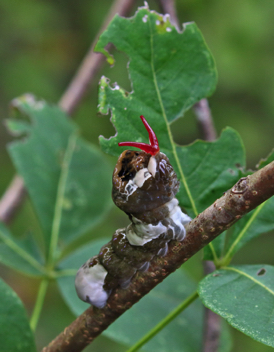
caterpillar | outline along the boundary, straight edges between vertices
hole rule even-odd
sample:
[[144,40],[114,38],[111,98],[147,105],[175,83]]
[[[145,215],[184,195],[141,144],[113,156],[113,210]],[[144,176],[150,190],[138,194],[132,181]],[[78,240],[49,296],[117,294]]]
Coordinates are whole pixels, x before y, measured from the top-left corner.
[[119,142],[118,146],[125,146],[136,147],[142,151],[125,150],[119,157],[113,173],[113,182],[112,197],[115,204],[128,215],[131,222],[126,228],[118,229],[114,234],[111,241],[102,247],[99,254],[87,260],[78,270],[75,280],[76,293],[80,299],[99,308],[104,307],[111,292],[117,287],[127,288],[136,272],[148,270],[151,261],[154,256],[165,256],[168,250],[168,241],[173,240],[183,241],[186,233],[184,225],[191,221],[190,217],[183,213],[175,196],[179,189],[179,181],[175,172],[166,155],[160,152],[157,138],[154,132],[144,117],[140,117],[149,135],[150,144],[131,142]]

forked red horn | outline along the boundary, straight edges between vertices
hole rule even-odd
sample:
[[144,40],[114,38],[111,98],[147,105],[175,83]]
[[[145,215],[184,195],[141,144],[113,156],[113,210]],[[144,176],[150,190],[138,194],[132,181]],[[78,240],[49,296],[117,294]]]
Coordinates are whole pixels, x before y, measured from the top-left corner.
[[140,117],[147,131],[148,131],[150,144],[134,142],[121,142],[117,144],[120,146],[130,146],[138,148],[152,155],[155,155],[160,151],[159,148],[158,140],[155,133],[146,120],[142,114]]

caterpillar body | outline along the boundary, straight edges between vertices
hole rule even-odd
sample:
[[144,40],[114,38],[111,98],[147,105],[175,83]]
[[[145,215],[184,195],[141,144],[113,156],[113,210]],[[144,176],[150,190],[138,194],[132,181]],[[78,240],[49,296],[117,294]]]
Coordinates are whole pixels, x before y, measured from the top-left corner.
[[192,219],[182,212],[175,197],[179,189],[179,181],[173,168],[166,155],[160,152],[157,137],[143,116],[140,116],[149,134],[150,144],[130,142],[121,142],[118,146],[135,146],[143,151],[126,150],[120,156],[114,169],[112,197],[115,204],[128,215],[131,222],[126,228],[118,229],[114,234],[111,241],[102,247],[99,254],[89,259],[81,266],[76,275],[75,284],[77,294],[80,299],[99,308],[104,307],[111,292],[118,286],[126,289],[137,271],[143,271],[148,269],[153,256],[165,256],[168,250],[168,241],[173,240],[183,241],[186,232],[184,225]]

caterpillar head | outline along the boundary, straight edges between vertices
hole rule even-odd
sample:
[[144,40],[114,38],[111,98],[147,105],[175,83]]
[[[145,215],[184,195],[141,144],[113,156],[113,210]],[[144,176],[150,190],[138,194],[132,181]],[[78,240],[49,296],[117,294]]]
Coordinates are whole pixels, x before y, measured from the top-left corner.
[[113,188],[112,195],[114,203],[122,210],[129,214],[138,214],[153,210],[160,207],[169,201],[174,198],[179,188],[179,182],[175,172],[166,155],[160,152],[157,137],[143,116],[140,116],[149,134],[150,144],[131,142],[122,142],[117,145],[122,146],[131,146],[136,147],[142,150],[141,152],[129,150],[124,151],[120,156],[115,167],[113,175]]

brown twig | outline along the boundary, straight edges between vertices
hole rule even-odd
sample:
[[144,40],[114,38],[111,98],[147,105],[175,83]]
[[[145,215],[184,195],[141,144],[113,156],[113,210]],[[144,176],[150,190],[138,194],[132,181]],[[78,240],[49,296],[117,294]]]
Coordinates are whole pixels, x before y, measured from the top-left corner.
[[274,162],[271,163],[253,174],[241,179],[228,191],[219,199],[215,201],[212,205],[190,222],[186,229],[187,233],[186,237],[183,242],[172,241],[169,246],[169,251],[165,257],[156,257],[152,260],[150,268],[147,272],[138,272],[132,281],[128,289],[123,289],[119,288],[113,291],[109,298],[106,306],[102,309],[90,307],[81,315],[46,347],[43,350],[43,352],[74,352],[82,350],[123,313],[139,300],[166,277],[178,268],[191,257],[225,230],[230,227],[244,215],[252,210],[269,198],[274,195]]
[[105,20],[89,50],[76,74],[65,92],[61,98],[59,104],[59,106],[69,114],[72,114],[87,90],[90,83],[101,66],[104,61],[105,63],[105,57],[103,54],[94,52],[94,48],[100,34],[105,30],[116,13],[122,16],[128,15],[135,4],[136,0],[116,0],[110,10]]
[[[220,316],[213,312],[209,309],[205,307],[204,325],[203,352],[218,352],[219,343],[221,328],[220,326],[221,322]],[[193,109],[195,113],[202,134],[202,138],[207,141],[212,141],[216,139],[216,132],[207,99],[203,99],[194,105]],[[205,276],[209,274],[215,270],[215,265],[210,261],[204,261],[203,264]]]
[[[87,90],[91,81],[105,59],[103,55],[98,53],[94,53],[93,50],[99,36],[103,31],[116,13],[122,16],[129,14],[136,0],[116,0],[110,10],[90,49],[81,64],[79,69],[61,98],[58,105],[67,113],[71,115],[79,105]],[[16,175],[5,192],[0,201],[0,221],[7,224],[12,220],[17,210],[21,204],[26,194],[22,178]]]
[[0,203],[0,220],[5,223],[9,222],[13,215],[21,204],[23,199],[24,199],[25,194],[25,190],[23,182],[23,180],[20,176],[16,175],[11,182],[9,186],[3,196]]
[[202,99],[194,105],[193,108],[195,114],[200,128],[204,139],[208,141],[212,141],[215,140],[217,135],[216,132],[212,118],[211,113],[207,99]]
[[[209,309],[205,307],[204,327],[203,352],[217,352],[219,347],[220,336],[221,330],[221,321],[220,316]],[[213,262],[211,261],[204,261],[203,268],[204,266],[204,272],[206,276],[214,271],[215,271],[215,266]]]

